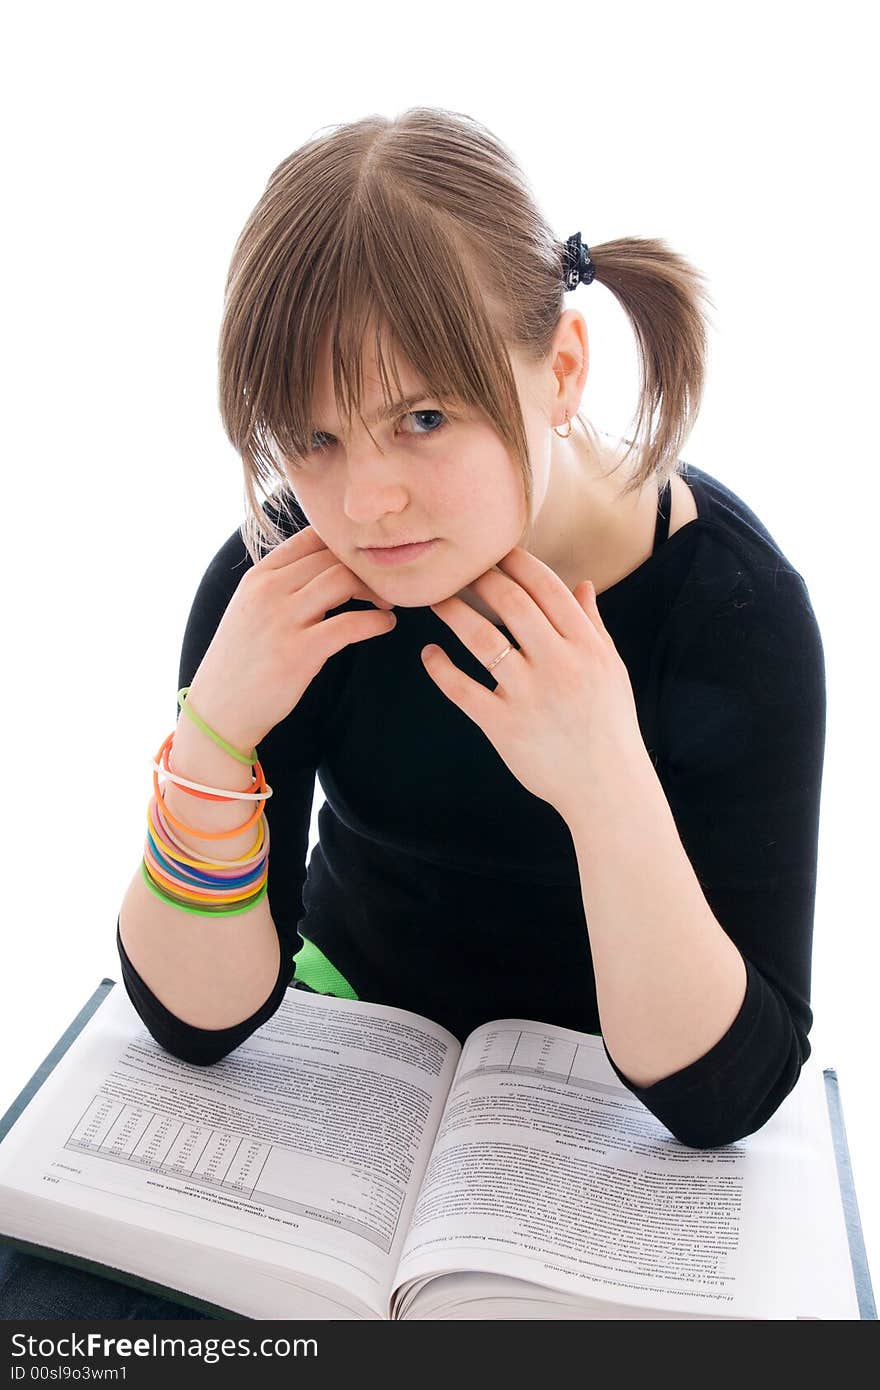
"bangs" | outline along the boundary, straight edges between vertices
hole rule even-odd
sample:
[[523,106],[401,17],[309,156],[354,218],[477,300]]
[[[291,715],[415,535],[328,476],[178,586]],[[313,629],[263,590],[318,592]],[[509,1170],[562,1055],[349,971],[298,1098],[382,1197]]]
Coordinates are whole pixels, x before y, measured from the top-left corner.
[[[327,343],[334,400],[340,420],[349,428],[355,415],[363,421],[364,359],[372,346],[385,410],[406,395],[398,370],[405,363],[426,395],[454,408],[478,411],[496,428],[514,454],[526,458],[527,448],[515,381],[505,340],[509,328],[500,305],[488,301],[476,272],[478,248],[463,244],[461,230],[428,206],[403,199],[386,183],[364,190],[348,207],[343,227],[335,232],[312,222],[309,235],[290,236],[279,252],[278,228],[267,227],[262,245],[249,247],[249,303],[238,306],[253,330],[228,337],[247,344],[238,362],[223,361],[223,379],[237,378],[232,398],[239,403],[236,447],[250,456],[256,473],[267,483],[312,451],[314,391],[320,344]],[[236,319],[231,302],[226,311],[227,323]],[[267,264],[262,274],[258,263],[261,250]]]

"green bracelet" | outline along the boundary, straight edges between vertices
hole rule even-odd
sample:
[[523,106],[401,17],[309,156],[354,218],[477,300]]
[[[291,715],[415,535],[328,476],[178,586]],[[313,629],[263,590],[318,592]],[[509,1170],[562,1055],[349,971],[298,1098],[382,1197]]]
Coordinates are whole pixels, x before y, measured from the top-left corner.
[[254,765],[257,761],[257,752],[256,747],[249,756],[243,755],[226,742],[201,719],[191,708],[186,697],[191,687],[183,687],[178,693],[178,704],[181,710],[207,735],[226,752],[235,759],[249,766]]
[[226,916],[239,915],[253,907],[267,895],[268,887],[268,881],[264,882],[258,893],[239,907],[230,907],[226,906],[210,908],[201,908],[185,904],[165,893],[159,888],[151,877],[143,858],[140,867],[141,876],[152,893],[160,899],[181,910],[195,915],[212,916]]

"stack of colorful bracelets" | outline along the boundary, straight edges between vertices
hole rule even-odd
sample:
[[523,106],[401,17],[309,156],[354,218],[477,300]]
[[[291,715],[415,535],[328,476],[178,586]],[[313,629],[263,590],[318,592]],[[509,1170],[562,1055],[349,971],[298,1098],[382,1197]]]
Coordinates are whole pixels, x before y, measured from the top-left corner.
[[[171,771],[168,764],[174,731],[164,740],[152,764],[154,793],[147,811],[148,832],[141,869],[143,879],[155,895],[178,908],[199,915],[237,915],[251,908],[267,893],[268,876],[269,825],[261,805],[272,795],[254,748],[252,756],[243,755],[229,745],[196,714],[187,701],[188,686],[178,691],[178,705],[183,712],[233,758],[255,769],[251,791],[240,792],[224,790],[189,781]],[[197,799],[212,801],[254,801],[254,814],[245,823],[228,831],[208,832],[189,826],[167,810],[159,781],[160,772]],[[256,841],[242,858],[228,860],[193,857],[193,851],[176,837],[173,826],[201,840],[220,840],[237,836],[256,824]]]

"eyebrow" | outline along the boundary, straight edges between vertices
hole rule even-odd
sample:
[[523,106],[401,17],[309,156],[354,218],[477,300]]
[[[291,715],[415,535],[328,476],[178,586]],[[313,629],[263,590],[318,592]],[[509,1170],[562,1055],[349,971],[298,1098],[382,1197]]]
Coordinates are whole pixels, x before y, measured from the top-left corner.
[[[394,417],[399,413],[407,410],[422,401],[432,399],[429,393],[422,392],[402,398],[390,404],[370,420],[366,422],[368,426],[372,426]],[[313,426],[315,430],[319,430],[319,426]],[[322,434],[331,432],[320,430]]]

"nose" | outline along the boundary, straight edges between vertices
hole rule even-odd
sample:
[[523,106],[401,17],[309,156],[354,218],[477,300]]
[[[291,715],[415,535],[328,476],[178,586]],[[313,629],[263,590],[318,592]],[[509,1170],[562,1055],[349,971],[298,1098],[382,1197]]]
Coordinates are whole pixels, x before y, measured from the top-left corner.
[[344,497],[344,510],[347,517],[358,526],[367,527],[388,514],[396,514],[404,511],[409,502],[408,490],[400,476],[400,470],[390,453],[383,455],[377,446],[363,446],[356,453],[349,450]]

